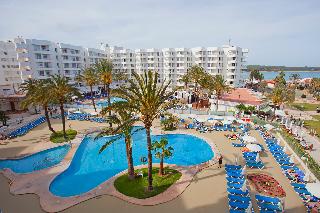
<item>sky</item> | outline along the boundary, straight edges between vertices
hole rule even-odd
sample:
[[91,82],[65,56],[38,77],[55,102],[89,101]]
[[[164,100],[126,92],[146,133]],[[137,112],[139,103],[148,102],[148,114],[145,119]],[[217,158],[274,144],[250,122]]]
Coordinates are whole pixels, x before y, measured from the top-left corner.
[[227,43],[231,38],[231,44],[249,49],[247,64],[298,66],[320,66],[320,0],[229,0],[225,1],[211,0],[120,0],[113,1],[105,0],[6,0],[0,0],[0,40],[6,40],[11,39],[19,35],[25,38],[33,38],[97,48],[101,42],[111,45],[122,46],[133,49],[138,48],[190,47],[209,46],[220,46]]

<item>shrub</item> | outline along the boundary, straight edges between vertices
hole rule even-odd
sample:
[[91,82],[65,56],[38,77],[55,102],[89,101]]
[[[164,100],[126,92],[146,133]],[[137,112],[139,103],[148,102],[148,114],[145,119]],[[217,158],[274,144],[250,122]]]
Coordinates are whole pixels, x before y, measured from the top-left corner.
[[166,114],[164,119],[162,120],[161,121],[161,125],[163,130],[168,131],[172,131],[177,129],[177,126],[179,122],[179,119],[177,117],[172,114],[168,113],[169,114]]
[[66,134],[67,138],[66,140],[63,136],[63,131],[57,131],[56,133],[52,133],[50,137],[50,141],[54,143],[59,143],[66,142],[72,140],[76,137],[77,133],[77,131],[72,129],[68,129],[67,131],[66,129]]

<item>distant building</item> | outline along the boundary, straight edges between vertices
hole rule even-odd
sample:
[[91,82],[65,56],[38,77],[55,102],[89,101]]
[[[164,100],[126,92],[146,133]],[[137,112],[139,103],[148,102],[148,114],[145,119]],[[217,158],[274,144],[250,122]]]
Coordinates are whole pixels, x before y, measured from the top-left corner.
[[165,80],[172,80],[172,87],[184,85],[180,81],[181,77],[194,65],[198,65],[202,67],[209,73],[213,75],[222,75],[229,85],[236,87],[241,85],[241,72],[247,67],[245,66],[247,49],[229,45],[225,45],[221,47],[204,47],[190,48],[136,49],[134,50],[116,46],[112,47],[102,44],[99,49],[89,48],[44,40],[30,39],[24,39],[20,36],[11,41],[0,43],[0,93],[9,93],[13,94],[20,84],[28,78],[45,79],[57,74],[68,77],[72,83],[76,83],[75,78],[84,68],[88,67],[102,59],[111,59],[114,71],[124,73],[130,78],[133,71],[138,73],[142,73],[148,70],[153,70],[159,74],[159,83]]

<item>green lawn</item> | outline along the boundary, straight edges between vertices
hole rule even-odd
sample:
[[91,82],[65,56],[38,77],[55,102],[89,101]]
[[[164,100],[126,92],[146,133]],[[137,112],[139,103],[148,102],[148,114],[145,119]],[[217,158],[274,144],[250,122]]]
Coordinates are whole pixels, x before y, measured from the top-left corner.
[[158,175],[158,168],[153,168],[153,182],[154,190],[150,192],[148,191],[147,190],[148,183],[147,176],[147,168],[143,169],[141,169],[134,171],[137,173],[142,170],[143,172],[143,178],[141,177],[137,178],[133,180],[129,180],[127,174],[125,174],[117,178],[114,183],[115,188],[121,193],[122,193],[128,196],[140,199],[143,199],[157,195],[163,192],[179,179],[180,179],[181,175],[182,174],[178,171],[168,168],[165,169],[166,175],[162,176],[162,177]]
[[50,137],[50,141],[54,143],[60,143],[72,140],[76,137],[77,133],[77,131],[75,130],[70,129],[66,130],[67,137],[67,141],[63,136],[63,131],[57,131],[56,133],[52,133]]
[[305,120],[304,124],[307,129],[311,129],[315,130],[319,138],[320,134],[320,120]]
[[320,115],[313,115],[312,117],[320,121]]
[[302,103],[291,103],[293,104],[289,104],[293,107],[299,110],[304,111],[316,111],[317,106],[319,106],[318,104]]

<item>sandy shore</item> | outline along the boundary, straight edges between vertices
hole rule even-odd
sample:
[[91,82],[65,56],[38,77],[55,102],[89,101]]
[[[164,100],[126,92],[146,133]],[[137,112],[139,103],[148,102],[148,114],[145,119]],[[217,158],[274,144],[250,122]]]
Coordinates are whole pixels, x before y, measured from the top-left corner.
[[[117,198],[106,195],[89,200],[63,211],[67,213],[107,212],[108,211],[116,213],[132,212],[143,213],[151,212],[155,213],[172,212],[227,212],[228,206],[227,199],[225,173],[223,169],[218,169],[217,166],[211,166],[197,174],[188,188],[176,199],[167,203],[154,206],[142,206],[130,204]],[[23,154],[32,153],[55,145],[45,141],[50,134],[45,123],[23,137],[12,140],[9,144],[0,146],[0,157],[10,157]],[[40,207],[39,202],[39,198],[35,195],[30,194],[26,195],[14,195],[10,194],[8,181],[4,176],[0,175],[0,208],[5,213],[23,213],[27,212],[34,213],[43,212]],[[302,201],[294,191],[289,182],[282,173],[280,167],[275,161],[270,152],[265,153],[260,156],[266,167],[263,171],[273,176],[283,187],[287,194],[285,202],[285,208],[286,212],[307,212],[304,207]],[[231,142],[223,135],[227,132],[217,132],[201,134],[193,130],[189,131],[195,135],[200,135],[212,139],[224,157],[224,163],[233,163],[236,156],[240,156],[240,163],[243,163],[240,149],[232,147]],[[72,128],[82,131],[91,127],[95,127],[104,125],[96,123],[71,121]],[[262,144],[266,147],[266,145],[256,131],[252,131],[253,135],[258,138],[258,142]],[[53,126],[58,129],[62,127],[55,121]],[[256,170],[248,169],[248,173],[260,171]],[[257,210],[255,203],[254,204],[255,210]]]

